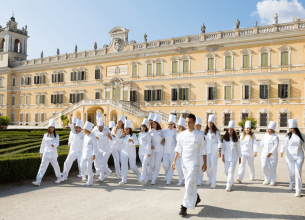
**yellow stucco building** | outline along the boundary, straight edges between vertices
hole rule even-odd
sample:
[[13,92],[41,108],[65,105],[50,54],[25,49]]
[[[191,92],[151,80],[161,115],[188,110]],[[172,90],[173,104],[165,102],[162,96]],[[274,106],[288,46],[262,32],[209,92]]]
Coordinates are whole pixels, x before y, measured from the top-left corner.
[[75,117],[95,123],[95,115],[98,110],[102,113],[107,124],[111,120],[116,120],[123,113],[132,121],[133,128],[139,128],[142,120],[150,112],[156,112],[163,117],[161,125],[165,126],[169,114],[185,117],[187,113],[192,113],[202,118],[205,125],[209,114],[216,114],[216,124],[220,130],[226,129],[229,121],[234,120],[238,123],[244,118],[250,116],[258,119],[257,132],[265,132],[270,120],[278,123],[276,132],[287,132],[288,126],[287,119],[296,118],[301,131],[305,132],[305,110],[304,89],[305,67],[304,63],[305,47],[305,19],[301,20],[297,17],[290,23],[276,24],[194,35],[151,41],[146,41],[146,35],[143,42],[137,43],[133,40],[128,41],[128,30],[117,26],[109,32],[111,43],[98,49],[96,43],[93,50],[63,54],[59,53],[55,56],[27,60],[27,29],[19,29],[13,16],[5,27],[0,28],[0,114],[10,117],[13,125],[39,125],[46,126],[50,118],[55,118],[58,125],[61,125],[60,116],[72,113]]

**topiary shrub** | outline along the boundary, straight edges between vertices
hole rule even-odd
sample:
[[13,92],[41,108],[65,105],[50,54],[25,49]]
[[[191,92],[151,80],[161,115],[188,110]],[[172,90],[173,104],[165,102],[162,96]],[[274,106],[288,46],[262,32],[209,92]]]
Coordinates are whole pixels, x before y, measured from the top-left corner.
[[8,126],[11,122],[11,119],[9,117],[5,116],[1,116],[0,119],[0,127]]
[[250,117],[248,118],[247,118],[238,123],[238,125],[242,127],[242,130],[244,130],[246,120],[247,121],[251,121],[251,130],[255,130],[257,127],[257,120],[254,118]]

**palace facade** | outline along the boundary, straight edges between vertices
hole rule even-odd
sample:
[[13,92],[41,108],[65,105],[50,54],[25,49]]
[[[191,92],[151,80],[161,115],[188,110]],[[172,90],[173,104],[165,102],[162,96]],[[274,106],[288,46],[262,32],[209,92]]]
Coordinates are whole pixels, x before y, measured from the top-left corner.
[[162,125],[165,126],[169,114],[185,117],[188,112],[203,118],[205,125],[209,114],[216,114],[216,124],[220,130],[225,130],[230,120],[238,122],[249,116],[258,119],[257,132],[265,132],[270,120],[278,123],[276,132],[288,132],[287,119],[296,118],[301,131],[305,132],[305,102],[304,98],[305,76],[305,19],[301,20],[297,17],[290,23],[276,24],[194,35],[151,41],[146,41],[138,43],[133,40],[128,41],[128,29],[116,27],[109,32],[111,43],[98,49],[96,43],[93,50],[63,54],[47,57],[27,60],[27,43],[28,35],[27,28],[18,29],[16,19],[12,17],[5,27],[0,27],[0,115],[11,117],[12,125],[36,125],[47,126],[49,118],[55,118],[58,125],[61,126],[60,116],[71,114],[81,119],[95,123],[95,116],[98,111],[102,113],[107,124],[111,120],[116,120],[123,113],[132,121],[133,127],[139,128],[143,119],[150,112],[155,112],[163,116]]

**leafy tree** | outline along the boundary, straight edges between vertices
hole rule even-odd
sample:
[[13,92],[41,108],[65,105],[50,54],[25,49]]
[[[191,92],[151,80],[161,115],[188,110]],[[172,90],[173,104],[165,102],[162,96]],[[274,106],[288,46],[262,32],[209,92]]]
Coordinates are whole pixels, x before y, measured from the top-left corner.
[[255,130],[257,127],[257,120],[255,118],[249,117],[245,119],[238,123],[238,125],[242,127],[243,130],[245,126],[245,122],[247,121],[251,121],[251,130]]
[[63,126],[66,127],[68,126],[69,122],[69,120],[67,116],[63,115],[62,114],[61,119],[63,123]]
[[0,126],[8,126],[11,122],[10,118],[6,116],[1,116],[0,119]]

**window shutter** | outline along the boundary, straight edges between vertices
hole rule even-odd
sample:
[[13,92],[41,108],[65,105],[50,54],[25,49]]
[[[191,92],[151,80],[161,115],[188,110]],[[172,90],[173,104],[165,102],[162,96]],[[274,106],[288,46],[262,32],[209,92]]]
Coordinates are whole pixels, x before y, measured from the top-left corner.
[[282,97],[281,96],[281,84],[278,84],[278,98]]
[[45,95],[43,95],[42,98],[42,104],[45,104]]
[[226,56],[225,59],[225,69],[231,69],[231,56]]
[[133,101],[133,96],[132,98],[133,92],[134,91],[130,91],[130,101]]
[[34,77],[34,84],[36,84],[36,81],[37,77],[35,75]]
[[185,100],[189,100],[189,89],[187,88],[185,88],[185,98],[186,96]]
[[242,99],[245,99],[245,85],[242,85]]
[[53,104],[58,104],[59,102],[59,94],[57,94],[56,97],[56,102]]
[[97,77],[97,69],[95,69],[95,79],[99,79]]
[[53,95],[51,95],[51,103],[53,103]]
[[288,98],[290,98],[290,94],[291,86],[289,82],[288,87]]
[[147,101],[147,90],[144,90],[144,101]]
[[178,61],[172,61],[172,73],[177,73],[178,71]]
[[261,95],[261,86],[263,85],[259,85],[259,98],[263,97]]
[[179,100],[182,100],[182,88],[179,88]]
[[42,104],[42,96],[43,95],[39,96],[39,103]]
[[83,100],[84,98],[84,93],[81,93],[80,95],[80,99]]
[[160,95],[160,101],[164,100],[163,99],[163,90],[160,90],[161,94]]
[[152,90],[152,101],[155,101],[156,99],[156,90]]
[[268,53],[262,53],[261,56],[262,62],[261,60],[262,65],[260,66],[264,67],[268,66]]
[[208,70],[214,70],[214,58],[208,58]]
[[63,94],[59,95],[61,96],[61,104],[64,103],[64,95]]
[[36,97],[35,104],[39,104],[39,95],[36,95]]
[[173,102],[174,96],[174,89],[171,89],[171,99]]
[[183,72],[189,72],[189,60],[184,60],[183,63]]
[[72,94],[70,94],[70,98],[69,103],[72,103]]
[[[21,85],[24,85],[24,78],[21,78]],[[0,85],[2,88],[2,78],[0,81]]]
[[268,100],[270,97],[270,83],[268,86]]
[[83,78],[83,80],[87,81],[86,80],[86,71],[82,72],[84,73]]
[[77,80],[80,80],[81,78],[81,73],[82,72],[78,71],[78,75]]
[[133,65],[132,68],[132,76],[137,76],[137,65]]
[[147,64],[147,75],[152,75],[152,64]]
[[46,83],[46,75],[43,75],[43,78],[42,83]]
[[248,89],[249,87],[249,99],[251,99],[251,87],[253,86],[249,85]]
[[157,75],[161,75],[161,69],[162,71],[161,67],[162,69],[162,63],[157,63],[157,68],[155,69],[157,69],[156,73]]
[[70,81],[73,81],[73,75],[74,75],[72,71],[70,74]]
[[249,55],[243,55],[243,68],[249,68]]
[[286,52],[281,52],[281,65],[288,65],[288,51],[284,51]]
[[217,88],[218,87],[214,86],[213,91],[214,95],[213,93],[213,99],[216,100],[217,98]]

